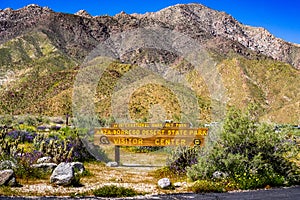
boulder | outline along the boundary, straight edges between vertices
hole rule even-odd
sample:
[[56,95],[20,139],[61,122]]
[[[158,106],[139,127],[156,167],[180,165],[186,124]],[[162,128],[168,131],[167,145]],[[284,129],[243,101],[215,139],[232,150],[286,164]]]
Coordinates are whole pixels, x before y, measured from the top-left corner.
[[37,160],[37,164],[44,163],[51,163],[52,162],[52,158],[50,157],[42,157]]
[[116,162],[109,162],[105,165],[108,167],[118,167],[118,163]]
[[13,170],[17,168],[17,166],[13,161],[9,160],[5,160],[1,162],[0,165],[0,170],[11,169]]
[[57,166],[57,164],[55,163],[40,163],[38,164],[33,164],[32,167],[35,168],[43,170],[43,172],[51,172],[49,173],[53,172],[53,171]]
[[74,169],[71,163],[60,163],[54,170],[50,178],[50,183],[57,185],[61,185],[66,186],[71,184],[75,177],[74,174]]
[[10,169],[6,170],[1,170],[0,173],[0,186],[16,186],[17,184],[15,176],[14,171]]
[[171,186],[171,182],[170,179],[166,178],[163,178],[158,181],[158,186],[163,189],[167,188]]
[[83,163],[79,162],[72,162],[71,164],[75,172],[79,174],[82,174],[85,170]]
[[172,185],[174,185],[174,187],[180,187],[187,186],[187,183],[185,182],[176,182]]

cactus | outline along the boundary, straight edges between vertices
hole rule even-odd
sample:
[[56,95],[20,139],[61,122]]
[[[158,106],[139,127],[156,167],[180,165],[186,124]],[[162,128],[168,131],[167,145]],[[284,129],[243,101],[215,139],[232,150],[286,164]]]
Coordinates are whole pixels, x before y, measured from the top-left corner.
[[50,141],[48,137],[48,139],[43,136],[38,136],[34,139],[34,143],[37,149],[45,155],[52,157],[53,161],[57,163],[64,161],[68,161],[72,160],[73,150],[74,149],[69,149],[68,151],[68,144],[70,144],[72,142],[68,139],[64,139],[61,141],[56,139],[52,139],[51,137]]
[[18,155],[16,154],[20,152],[20,148],[19,150],[18,146],[20,142],[20,137],[19,137],[14,141],[11,142],[6,139],[7,133],[8,133],[8,129],[5,128],[0,130],[0,155],[3,156],[13,156]]

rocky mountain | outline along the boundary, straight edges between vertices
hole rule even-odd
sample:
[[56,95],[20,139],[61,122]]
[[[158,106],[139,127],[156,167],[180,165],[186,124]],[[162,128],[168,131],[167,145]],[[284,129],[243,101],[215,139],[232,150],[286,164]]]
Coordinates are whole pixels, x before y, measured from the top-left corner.
[[[263,28],[250,27],[242,24],[226,13],[213,10],[200,4],[188,4],[186,5],[175,5],[154,13],[138,14],[127,14],[123,12],[114,16],[92,16],[82,9],[75,14],[58,13],[53,11],[49,8],[36,5],[29,5],[19,10],[5,9],[0,11],[0,75],[2,86],[0,93],[1,102],[0,107],[1,113],[11,113],[15,114],[36,113],[51,115],[61,115],[72,110],[70,105],[72,93],[72,85],[79,66],[90,52],[113,35],[140,28],[155,27],[161,27],[180,32],[192,38],[200,44],[216,59],[221,76],[229,98],[229,105],[244,107],[251,102],[257,103],[261,110],[260,115],[262,119],[281,123],[299,123],[300,115],[300,83],[299,79],[300,61],[300,45],[289,43],[277,38]],[[140,65],[146,62],[158,61],[157,59],[171,66],[177,65],[186,77],[191,77],[191,83],[198,93],[202,108],[207,111],[202,112],[203,121],[210,120],[208,116],[211,108],[211,101],[204,90],[199,89],[202,82],[190,66],[171,52],[155,49],[144,48],[119,58],[120,63],[115,63],[107,72],[107,84],[98,87],[98,106],[97,111],[101,117],[108,117],[112,114],[109,108],[109,104],[114,84],[118,78],[122,77],[130,68],[131,64]],[[164,104],[159,100],[160,92],[150,97],[152,103],[135,100],[132,101],[135,108],[131,112],[138,119],[149,116],[148,110],[150,104]],[[142,95],[155,91],[166,92],[164,88],[156,89],[152,87],[141,89],[137,94]],[[176,109],[165,106],[166,111]],[[172,113],[171,118],[176,114]],[[171,94],[169,98],[173,98]]]
[[232,49],[238,53],[243,54],[247,54],[243,47],[284,62],[286,62],[298,69],[300,68],[300,59],[299,55],[300,49],[299,45],[289,43],[275,37],[263,28],[257,28],[244,25],[240,23],[231,16],[223,12],[216,11],[199,4],[190,4],[186,5],[178,5],[169,7],[155,13],[148,13],[144,15],[135,14],[129,15],[125,13],[121,13],[113,17],[105,16],[93,17],[85,11],[81,10],[74,15],[53,12],[52,10],[46,7],[40,7],[37,5],[30,5],[18,10],[12,10],[8,8],[0,11],[0,25],[1,29],[0,38],[2,42],[12,39],[23,34],[35,30],[43,31],[60,50],[61,48],[72,57],[81,58],[94,48],[97,42],[104,40],[112,33],[125,31],[132,28],[153,26],[158,25],[181,31],[187,34],[205,44],[213,43],[217,45],[222,45],[222,43],[231,43],[231,45],[222,49],[225,53]]

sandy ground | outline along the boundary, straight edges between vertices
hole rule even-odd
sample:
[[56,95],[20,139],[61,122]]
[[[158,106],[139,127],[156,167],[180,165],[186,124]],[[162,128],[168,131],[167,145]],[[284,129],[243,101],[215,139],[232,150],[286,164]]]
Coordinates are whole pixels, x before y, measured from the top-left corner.
[[[120,156],[122,165],[118,167],[106,167],[105,164],[96,162],[90,163],[85,163],[85,167],[92,175],[82,177],[80,181],[83,185],[79,187],[70,187],[54,186],[49,183],[49,179],[39,180],[29,180],[31,181],[21,180],[22,187],[12,188],[13,192],[17,195],[30,195],[34,196],[53,195],[61,196],[83,194],[91,195],[92,190],[105,185],[114,185],[133,188],[142,193],[154,195],[155,194],[178,193],[183,192],[187,192],[187,184],[184,185],[173,190],[160,190],[157,185],[158,177],[154,176],[154,171],[159,168],[165,165],[167,156],[167,154],[162,152],[142,153],[134,153],[121,149]],[[114,156],[114,149],[107,149],[107,153],[112,160]]]

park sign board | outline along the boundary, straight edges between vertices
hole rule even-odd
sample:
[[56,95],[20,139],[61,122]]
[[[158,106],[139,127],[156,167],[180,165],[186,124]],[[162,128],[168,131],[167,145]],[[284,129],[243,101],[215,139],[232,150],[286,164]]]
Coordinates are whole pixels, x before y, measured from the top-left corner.
[[193,128],[187,123],[124,123],[120,124],[114,123],[110,127],[102,128],[96,128],[94,136],[94,143],[97,145],[104,145],[127,146],[196,146],[204,146],[204,139],[208,132],[208,128]]

